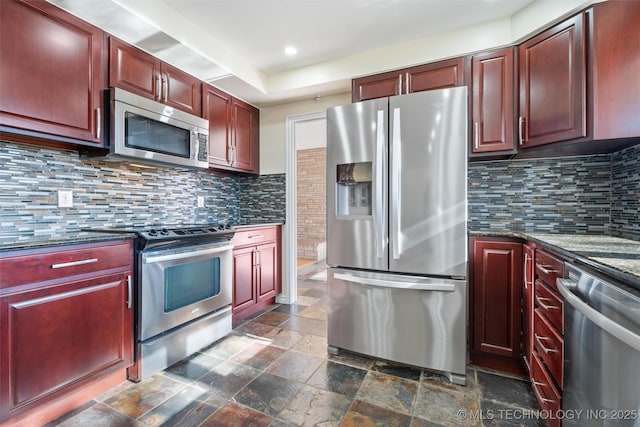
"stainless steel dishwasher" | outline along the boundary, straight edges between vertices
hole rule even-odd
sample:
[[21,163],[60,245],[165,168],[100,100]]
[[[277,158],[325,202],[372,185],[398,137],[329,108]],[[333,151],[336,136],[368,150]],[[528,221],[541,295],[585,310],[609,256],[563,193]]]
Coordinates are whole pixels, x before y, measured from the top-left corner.
[[564,340],[565,350],[564,373],[563,410],[570,415],[562,423],[566,426],[640,426],[640,290],[597,277],[570,264],[566,264],[565,279],[558,279],[558,289],[565,299],[565,325]]

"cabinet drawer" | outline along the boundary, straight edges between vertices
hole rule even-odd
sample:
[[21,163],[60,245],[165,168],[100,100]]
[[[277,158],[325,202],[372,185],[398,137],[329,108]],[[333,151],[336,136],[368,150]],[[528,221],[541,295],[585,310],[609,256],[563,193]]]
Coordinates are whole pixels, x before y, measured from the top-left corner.
[[258,245],[263,243],[277,241],[279,229],[278,225],[273,227],[243,229],[236,232],[232,240],[235,247],[240,247],[250,245]]
[[552,377],[562,389],[563,359],[563,339],[547,321],[537,308],[534,315],[534,350],[547,367]]
[[564,265],[561,260],[543,251],[539,250],[536,252],[535,265],[535,271],[539,278],[548,285],[556,292],[558,292],[555,279],[563,277],[563,269]]
[[131,241],[106,244],[104,243],[51,248],[29,254],[19,254],[0,259],[0,270],[4,272],[0,277],[0,288],[6,288],[14,286],[51,280],[82,274],[121,267],[128,267],[132,264],[133,258]]
[[539,310],[559,332],[562,335],[564,331],[563,304],[562,298],[554,292],[546,285],[540,281],[536,281],[534,291],[534,298],[535,308]]
[[[561,395],[537,355],[534,354],[532,358],[531,373],[533,391],[539,403],[542,410],[547,411],[552,414],[557,414],[561,407]],[[549,422],[549,426],[559,426],[561,421],[550,419]]]

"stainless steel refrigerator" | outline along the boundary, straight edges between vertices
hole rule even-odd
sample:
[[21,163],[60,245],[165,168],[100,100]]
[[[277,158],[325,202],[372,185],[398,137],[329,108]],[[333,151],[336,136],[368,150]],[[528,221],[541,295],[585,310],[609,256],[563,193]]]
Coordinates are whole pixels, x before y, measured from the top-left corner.
[[464,384],[466,375],[467,263],[467,88],[459,87],[373,100],[327,109],[327,202],[328,338],[329,352],[335,354],[341,349],[441,372],[455,383]]

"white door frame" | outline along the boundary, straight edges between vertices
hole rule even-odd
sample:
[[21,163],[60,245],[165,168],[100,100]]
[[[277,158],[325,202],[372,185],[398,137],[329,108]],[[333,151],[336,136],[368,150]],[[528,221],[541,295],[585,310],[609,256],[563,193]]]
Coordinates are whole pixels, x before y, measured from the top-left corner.
[[297,300],[297,196],[296,185],[297,179],[296,144],[295,127],[296,123],[322,119],[326,119],[326,111],[287,116],[286,121],[286,217],[283,233],[283,291],[276,299],[277,303],[290,304],[294,304]]

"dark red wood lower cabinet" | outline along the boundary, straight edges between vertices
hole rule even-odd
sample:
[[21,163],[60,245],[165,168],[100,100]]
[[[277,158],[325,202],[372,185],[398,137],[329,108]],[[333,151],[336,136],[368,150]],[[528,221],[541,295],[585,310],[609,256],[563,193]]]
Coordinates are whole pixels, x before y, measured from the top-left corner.
[[275,302],[276,295],[281,291],[280,266],[281,259],[280,254],[280,242],[281,226],[258,226],[250,228],[244,228],[236,232],[232,241],[234,245],[233,300],[232,308],[234,320],[239,320],[247,317],[261,310]]
[[521,308],[523,269],[522,244],[518,241],[494,238],[471,238],[472,261],[471,266],[471,362],[478,365],[511,372],[524,373],[521,355]]
[[106,386],[112,387],[117,377],[125,379],[126,368],[133,364],[133,290],[130,284],[132,265],[132,242],[120,242],[91,244],[0,253],[0,365],[0,424],[6,421],[10,425],[40,425],[103,392]]

